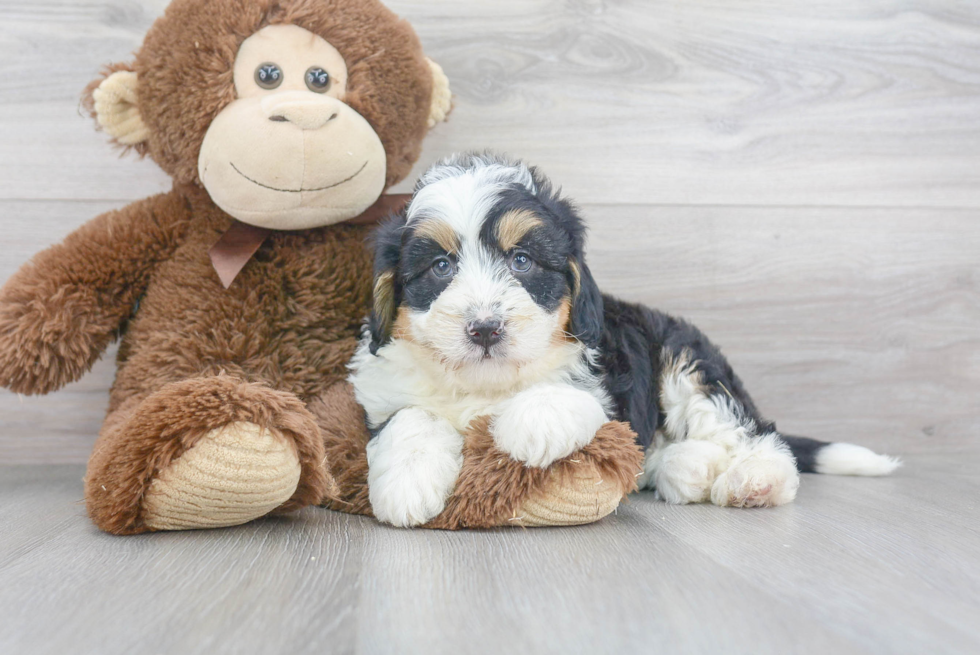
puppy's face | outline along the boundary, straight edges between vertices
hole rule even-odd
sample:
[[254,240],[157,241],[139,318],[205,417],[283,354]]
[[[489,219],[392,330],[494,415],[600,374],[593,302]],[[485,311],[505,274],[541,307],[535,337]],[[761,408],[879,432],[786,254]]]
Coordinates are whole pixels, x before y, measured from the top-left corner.
[[583,226],[571,206],[552,192],[550,184],[525,166],[485,157],[463,157],[436,166],[423,177],[406,212],[381,228],[377,237],[375,307],[371,322],[374,352],[392,337],[409,340],[429,351],[440,363],[452,370],[470,369],[492,386],[554,348],[578,338],[588,346],[596,345],[601,324],[601,298],[582,259]]
[[402,295],[400,313],[395,328],[395,336],[409,338],[434,351],[448,366],[458,367],[469,364],[522,364],[541,354],[552,343],[565,341],[572,292],[568,282],[570,243],[547,219],[528,209],[513,207],[505,200],[496,204],[486,216],[458,215],[457,220],[433,213],[412,220],[402,251]]

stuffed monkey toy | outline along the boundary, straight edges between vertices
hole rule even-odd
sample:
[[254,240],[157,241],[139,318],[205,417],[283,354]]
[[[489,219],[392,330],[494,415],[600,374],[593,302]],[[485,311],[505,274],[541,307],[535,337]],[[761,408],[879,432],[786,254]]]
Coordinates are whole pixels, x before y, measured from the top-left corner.
[[[21,394],[47,394],[84,375],[114,340],[121,340],[107,415],[85,473],[87,511],[99,529],[118,534],[228,526],[311,505],[370,515],[365,448],[369,435],[346,380],[347,368],[372,300],[372,261],[366,242],[371,224],[405,201],[382,193],[409,173],[429,129],[446,118],[452,97],[441,69],[425,57],[412,27],[375,0],[175,0],[151,28],[133,63],[112,65],[86,92],[85,101],[99,125],[117,144],[150,157],[173,178],[173,190],[98,217],[29,262],[0,289],[0,385]],[[642,456],[627,425],[607,423],[587,448],[545,469],[528,468],[496,450],[485,422],[476,422],[467,436],[462,475],[444,510],[428,527],[450,528],[588,523],[609,514],[634,484]]]

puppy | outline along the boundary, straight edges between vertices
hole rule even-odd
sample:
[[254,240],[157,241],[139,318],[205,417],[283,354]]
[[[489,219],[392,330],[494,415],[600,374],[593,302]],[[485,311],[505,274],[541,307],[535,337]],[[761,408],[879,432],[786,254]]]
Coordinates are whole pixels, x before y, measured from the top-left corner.
[[377,519],[398,526],[421,525],[440,514],[462,467],[463,431],[475,417],[490,416],[495,446],[530,467],[545,467],[587,445],[607,420],[629,421],[647,455],[640,483],[671,503],[711,502],[725,506],[772,506],[789,502],[796,496],[800,471],[865,475],[887,475],[899,462],[858,446],[782,436],[759,413],[724,357],[695,327],[681,320],[601,294],[584,259],[585,228],[576,210],[535,168],[490,155],[460,155],[437,164],[422,177],[406,210],[380,227],[376,235],[374,306],[362,341],[350,366],[352,383],[374,435],[367,446],[370,498]]

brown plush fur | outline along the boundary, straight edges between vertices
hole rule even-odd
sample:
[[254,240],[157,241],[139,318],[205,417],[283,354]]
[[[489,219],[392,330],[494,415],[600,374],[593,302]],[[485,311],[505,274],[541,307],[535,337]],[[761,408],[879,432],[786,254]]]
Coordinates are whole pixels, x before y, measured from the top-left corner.
[[26,395],[48,393],[78,379],[91,368],[127,320],[157,267],[172,257],[190,225],[191,218],[185,199],[177,192],[147,199],[120,210],[100,216],[70,235],[64,242],[41,253],[17,272],[0,291],[0,385]]
[[142,499],[153,479],[209,431],[235,422],[247,422],[263,427],[296,447],[302,470],[300,486],[280,511],[287,511],[318,502],[328,493],[336,493],[331,480],[322,466],[324,450],[318,427],[312,415],[296,397],[288,393],[269,389],[260,384],[244,382],[226,375],[185,380],[168,384],[144,400],[134,397],[109,414],[90,461],[86,477],[86,496],[90,515],[101,528],[117,534],[132,534],[144,531]]
[[367,429],[364,411],[356,402],[352,388],[346,381],[332,387],[320,398],[310,404],[310,410],[315,416],[324,439],[327,466],[337,485],[336,495],[328,495],[322,499],[322,504],[327,508],[350,513],[372,515],[367,484],[368,467],[366,449],[370,435]]
[[[370,257],[364,243],[368,227],[344,226],[301,232],[273,234],[228,291],[222,288],[206,252],[232,220],[213,205],[204,190],[189,185],[150,202],[171,211],[154,215],[122,213],[115,218],[113,234],[126,240],[118,242],[113,256],[84,261],[91,276],[115,279],[135,272],[115,270],[116,262],[154,262],[138,239],[125,239],[147,224],[181,226],[181,242],[154,270],[148,285],[131,278],[134,289],[146,289],[136,312],[129,321],[119,350],[117,379],[111,392],[109,414],[89,466],[86,488],[91,516],[102,529],[123,534],[141,531],[141,498],[154,477],[207,431],[232,422],[248,421],[268,428],[296,446],[303,470],[299,489],[284,510],[320,501],[332,486],[323,464],[323,442],[317,425],[305,406],[343,378],[370,298]],[[130,316],[137,291],[128,290],[109,311],[90,305],[83,314],[69,307],[71,319],[76,325],[104,328],[95,335],[104,344],[112,338],[119,316]],[[56,251],[47,251],[33,264],[32,285],[55,283],[45,275],[60,268],[46,265]],[[17,277],[0,293],[0,305],[6,310],[22,288]],[[85,340],[86,368],[101,349],[90,346]],[[80,271],[78,250],[64,256]],[[14,353],[27,361],[37,353],[30,348]],[[31,319],[37,324],[51,324],[44,316]],[[25,304],[16,313],[32,316]],[[69,370],[81,372],[83,362],[79,361]]]
[[495,447],[489,427],[489,419],[484,417],[476,420],[467,432],[464,450],[464,464],[454,492],[444,512],[425,527],[442,529],[487,528],[505,525],[514,518],[524,501],[542,493],[549,484],[560,484],[577,470],[597,468],[605,483],[619,485],[623,496],[636,490],[636,478],[642,469],[643,453],[636,443],[635,435],[625,423],[609,422],[598,431],[594,440],[583,449],[553,464],[548,469],[530,468]]
[[[387,151],[389,184],[406,175],[419,152],[426,127],[433,81],[412,28],[374,0],[175,0],[150,31],[133,67],[139,73],[139,108],[152,135],[137,151],[150,156],[175,178],[174,190],[97,218],[23,267],[0,291],[0,385],[25,394],[49,393],[86,373],[112,340],[122,338],[108,414],[86,473],[86,496],[90,516],[101,529],[118,534],[145,532],[143,498],[153,480],[209,431],[240,420],[257,424],[293,446],[301,462],[300,486],[281,512],[321,501],[348,512],[368,513],[364,418],[343,380],[371,299],[372,262],[365,241],[369,227],[351,223],[303,231],[273,233],[227,291],[222,287],[207,252],[232,223],[198,184],[196,168],[201,141],[212,119],[233,99],[232,64],[241,41],[266,24],[292,22],[324,37],[344,54],[350,71],[348,101],[375,127]],[[501,460],[484,425],[469,436],[459,492],[433,526],[478,527],[504,523],[523,498],[541,489],[550,474]],[[616,426],[606,428],[582,456],[629,490],[639,457],[628,431]],[[574,465],[574,456],[556,466],[559,473]]]
[[[232,220],[216,207],[197,180],[197,162],[201,143],[211,121],[235,96],[231,71],[241,42],[265,25],[292,23],[322,36],[343,53],[349,71],[347,102],[373,125],[386,148],[389,185],[405,177],[418,155],[427,126],[432,90],[431,73],[412,28],[375,0],[175,0],[149,32],[134,64],[112,65],[104,71],[134,70],[139,74],[138,105],[152,136],[136,151],[149,155],[176,179],[174,191],[99,217],[25,266],[0,291],[0,384],[24,394],[47,393],[83,376],[112,340],[123,335],[108,415],[91,460],[85,484],[90,515],[103,530],[126,534],[142,531],[143,495],[153,479],[208,431],[236,421],[256,422],[292,444],[301,458],[300,486],[284,510],[320,501],[335,491],[324,464],[324,444],[313,416],[306,408],[347,375],[345,366],[354,349],[371,296],[371,258],[364,243],[369,227],[347,225],[271,235],[229,290],[222,289],[207,253]],[[90,108],[95,82],[85,93]]]

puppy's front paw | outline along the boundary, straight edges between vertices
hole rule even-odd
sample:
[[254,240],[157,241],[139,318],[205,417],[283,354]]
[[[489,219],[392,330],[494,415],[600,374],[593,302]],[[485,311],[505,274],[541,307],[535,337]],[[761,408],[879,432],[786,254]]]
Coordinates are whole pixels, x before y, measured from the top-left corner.
[[555,461],[569,455],[590,443],[598,430],[607,420],[604,409],[597,399],[587,392],[567,385],[551,384],[535,386],[499,404],[490,428],[496,445],[515,459],[533,467],[546,467]]
[[453,491],[463,463],[463,438],[445,419],[439,419],[418,408],[408,408],[397,413],[377,436],[367,444],[369,496],[373,511],[378,520],[399,527],[409,527],[424,524],[443,512],[446,500]]

